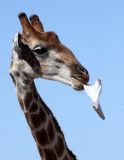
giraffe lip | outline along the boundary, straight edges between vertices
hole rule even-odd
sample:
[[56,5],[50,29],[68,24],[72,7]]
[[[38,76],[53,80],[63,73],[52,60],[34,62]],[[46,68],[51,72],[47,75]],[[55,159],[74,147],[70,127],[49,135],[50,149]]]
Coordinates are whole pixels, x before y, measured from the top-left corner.
[[82,78],[81,80],[76,77],[72,75],[71,77],[75,79],[81,83],[83,85],[84,84],[88,84],[86,83],[87,79],[88,78]]

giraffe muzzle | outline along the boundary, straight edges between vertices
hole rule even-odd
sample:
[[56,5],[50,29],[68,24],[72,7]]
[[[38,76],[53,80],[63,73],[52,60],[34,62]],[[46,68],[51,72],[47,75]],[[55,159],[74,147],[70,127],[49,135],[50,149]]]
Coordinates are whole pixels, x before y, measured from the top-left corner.
[[74,64],[71,66],[72,74],[71,73],[72,81],[72,87],[77,90],[81,90],[84,89],[83,85],[81,84],[87,84],[89,80],[89,73],[88,72],[82,65],[78,64]]
[[85,84],[87,84],[89,80],[89,73],[88,72],[82,65],[78,64],[73,64],[71,68],[72,68],[72,77],[76,79]]

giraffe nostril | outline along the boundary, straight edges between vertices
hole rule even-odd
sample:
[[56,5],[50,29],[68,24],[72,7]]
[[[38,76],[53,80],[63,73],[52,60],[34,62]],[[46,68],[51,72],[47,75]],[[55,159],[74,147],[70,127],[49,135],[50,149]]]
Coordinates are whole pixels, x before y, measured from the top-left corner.
[[87,74],[88,74],[88,72],[85,68],[81,68],[81,66],[79,69],[82,73]]
[[88,71],[86,69],[86,74],[88,74]]
[[85,69],[81,67],[79,67],[79,69],[83,74],[85,71]]

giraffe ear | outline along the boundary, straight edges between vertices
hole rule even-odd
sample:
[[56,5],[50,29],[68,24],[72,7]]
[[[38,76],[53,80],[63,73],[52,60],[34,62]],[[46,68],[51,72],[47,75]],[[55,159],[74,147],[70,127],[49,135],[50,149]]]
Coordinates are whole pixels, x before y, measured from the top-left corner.
[[22,52],[21,51],[21,49],[20,49],[22,45],[21,36],[20,32],[18,30],[18,32],[15,36],[13,40],[13,43],[12,50],[16,51],[18,53]]
[[30,19],[29,17],[32,27],[33,25],[33,28],[39,32],[42,32],[40,33],[44,32],[43,26],[41,22],[42,21],[40,21],[38,16],[34,14],[30,15]]

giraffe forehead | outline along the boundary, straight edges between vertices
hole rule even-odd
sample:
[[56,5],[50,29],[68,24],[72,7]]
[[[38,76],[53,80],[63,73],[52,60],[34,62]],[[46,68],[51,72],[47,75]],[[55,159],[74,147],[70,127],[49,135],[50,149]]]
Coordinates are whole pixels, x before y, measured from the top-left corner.
[[75,57],[72,53],[68,52],[64,51],[66,52],[60,52],[60,59],[66,63],[70,64],[71,63],[77,63],[77,61]]
[[38,33],[37,31],[37,34],[31,34],[31,39],[27,38],[26,40],[28,44],[28,41],[32,41],[29,43],[32,43],[33,47],[32,48],[36,45],[36,46],[41,45],[46,46],[52,48],[57,48],[60,42],[58,38],[58,37],[54,32],[51,31],[49,32]]
[[32,50],[37,47],[39,46],[43,47],[41,46],[46,46],[47,45],[44,40],[40,39],[39,40],[35,38],[34,39],[33,38],[29,44],[28,44],[31,50]]

